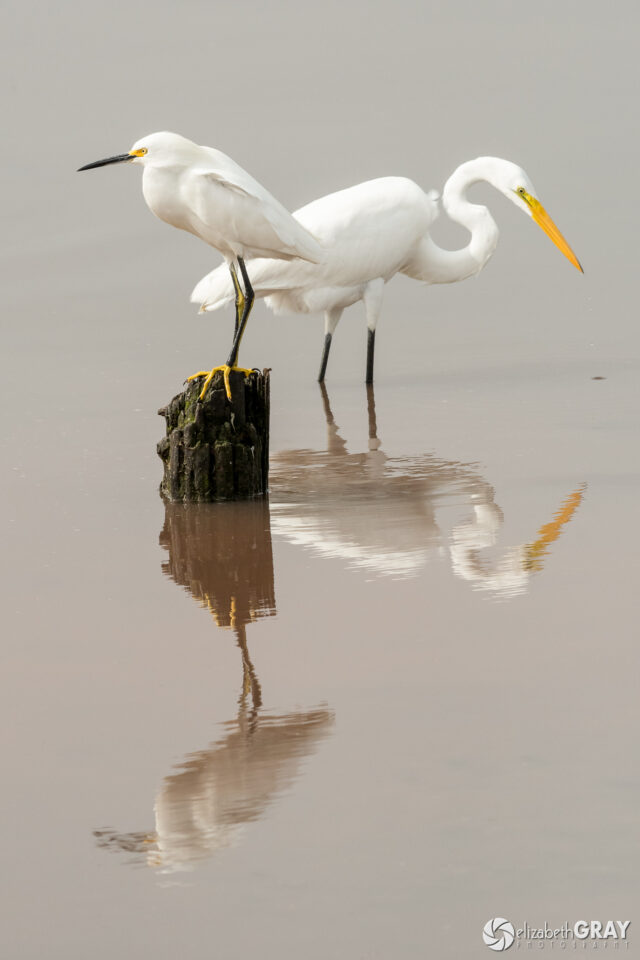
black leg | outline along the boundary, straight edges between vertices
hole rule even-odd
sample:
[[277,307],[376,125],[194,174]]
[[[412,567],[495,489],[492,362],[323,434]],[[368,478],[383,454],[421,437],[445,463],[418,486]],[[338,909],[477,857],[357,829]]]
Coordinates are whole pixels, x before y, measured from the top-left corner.
[[252,287],[244,261],[242,257],[238,257],[238,263],[240,267],[245,287],[245,295],[253,302],[255,298],[254,291]]
[[229,263],[229,267],[235,292],[235,315],[234,338],[237,333],[242,312],[243,312],[245,299],[240,285],[238,279],[235,267],[233,263]]
[[375,339],[375,330],[368,329],[367,352],[366,381],[367,384],[372,384],[373,382],[374,359]]
[[245,287],[245,294],[244,307],[240,321],[235,334],[231,351],[227,364],[230,368],[236,366],[238,353],[240,344],[255,297],[253,289],[250,282],[244,261],[241,257],[238,257],[238,262],[242,275]]
[[332,333],[326,333],[325,338],[323,351],[318,380],[319,384],[324,382],[326,370],[332,339]]

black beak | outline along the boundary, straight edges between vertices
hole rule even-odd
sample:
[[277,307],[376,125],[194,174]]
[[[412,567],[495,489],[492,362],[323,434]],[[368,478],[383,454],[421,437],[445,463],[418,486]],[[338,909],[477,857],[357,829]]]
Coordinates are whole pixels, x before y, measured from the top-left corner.
[[87,164],[79,168],[77,172],[99,167],[110,164],[126,161],[133,160],[134,156],[128,153],[103,159]]

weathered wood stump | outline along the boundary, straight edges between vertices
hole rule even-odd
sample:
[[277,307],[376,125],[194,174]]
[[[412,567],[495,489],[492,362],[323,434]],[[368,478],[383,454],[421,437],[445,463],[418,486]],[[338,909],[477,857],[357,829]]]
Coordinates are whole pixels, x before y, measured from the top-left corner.
[[231,373],[231,402],[226,397],[222,372],[217,371],[203,402],[198,401],[203,379],[190,382],[168,405],[157,412],[166,419],[166,435],[156,447],[165,468],[160,491],[170,501],[205,502],[249,499],[267,494],[268,479],[270,384],[270,371],[266,368],[262,373],[255,371],[247,377],[240,373]]

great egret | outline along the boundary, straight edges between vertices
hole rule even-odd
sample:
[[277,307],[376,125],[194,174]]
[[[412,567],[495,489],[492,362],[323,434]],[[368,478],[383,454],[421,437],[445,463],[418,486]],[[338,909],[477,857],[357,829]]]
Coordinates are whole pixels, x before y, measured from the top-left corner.
[[[367,447],[359,452],[350,452],[351,444],[344,439],[334,418],[325,384],[319,385],[327,428],[326,449],[290,449],[275,454],[270,465],[270,495],[271,529],[275,535],[320,557],[340,559],[347,568],[365,573],[369,577],[413,578],[424,573],[425,568],[449,554],[453,573],[476,588],[505,599],[528,591],[533,573],[542,570],[551,545],[557,541],[581,504],[586,486],[582,483],[566,498],[549,523],[544,524],[530,541],[492,551],[500,542],[504,519],[492,486],[474,464],[443,459],[432,454],[407,457],[387,455],[378,434],[373,384],[366,387],[369,428]],[[468,514],[462,522],[450,524],[460,508]]]
[[[437,192],[426,193],[415,183],[407,178],[389,177],[366,182],[318,199],[292,214],[326,248],[323,260],[317,263],[279,263],[271,259],[250,264],[256,297],[267,297],[267,304],[276,312],[307,313],[325,311],[325,342],[318,381],[324,379],[332,337],[345,307],[363,299],[368,331],[366,382],[372,383],[376,326],[381,308],[384,284],[398,272],[429,284],[455,282],[478,274],[494,253],[500,231],[487,207],[468,201],[465,193],[475,183],[485,180],[535,221],[578,269],[582,271],[579,261],[543,207],[527,173],[517,165],[501,158],[483,157],[461,164],[446,182],[442,196],[442,206],[451,219],[467,228],[472,237],[464,248],[453,251],[442,249],[430,238],[429,231],[439,212]],[[234,292],[224,271],[218,267],[199,282],[190,297],[205,311],[214,311],[233,298]]]
[[[311,261],[320,260],[323,254],[317,242],[266,189],[230,158],[216,149],[198,145],[180,135],[161,131],[138,140],[129,152],[86,164],[80,171],[120,162],[130,162],[144,166],[142,186],[145,202],[159,219],[193,234],[221,252],[225,258],[236,302],[236,317],[233,344],[227,363],[208,372],[202,371],[189,378],[206,377],[200,396],[202,400],[216,370],[223,369],[227,396],[231,398],[229,374],[232,369],[250,373],[236,366],[239,347],[254,299],[254,293],[245,264],[245,258],[266,257],[287,260],[298,258]],[[243,277],[244,292],[237,277],[236,262]]]

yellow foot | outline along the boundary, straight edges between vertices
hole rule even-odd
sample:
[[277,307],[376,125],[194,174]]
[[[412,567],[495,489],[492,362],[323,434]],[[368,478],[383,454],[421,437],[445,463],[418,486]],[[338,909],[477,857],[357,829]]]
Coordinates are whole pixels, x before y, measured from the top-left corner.
[[201,371],[188,377],[187,382],[204,376],[206,378],[199,396],[199,401],[203,400],[215,373],[220,370],[223,370],[225,389],[228,400],[232,399],[229,376],[232,371],[250,375],[253,371],[248,369],[235,366],[231,367],[227,364],[215,367],[210,371]]

